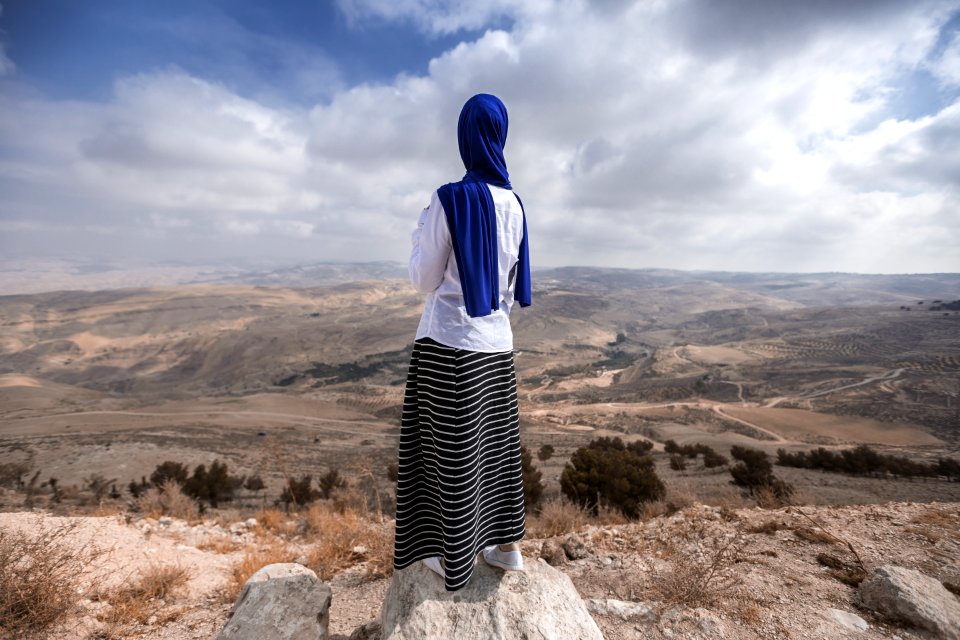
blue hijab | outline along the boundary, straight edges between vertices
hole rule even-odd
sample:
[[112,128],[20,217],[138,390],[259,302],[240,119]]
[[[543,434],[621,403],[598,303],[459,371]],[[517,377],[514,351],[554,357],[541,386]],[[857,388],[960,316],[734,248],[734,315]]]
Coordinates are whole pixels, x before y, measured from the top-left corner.
[[[506,108],[495,95],[477,94],[463,105],[458,124],[458,139],[460,154],[467,172],[461,181],[447,184],[438,189],[438,195],[445,212],[461,282],[466,309],[471,318],[485,316],[499,308],[499,277],[496,215],[494,202],[485,183],[512,190],[503,153],[508,123]],[[525,213],[520,201],[523,218],[523,235],[519,249],[514,298],[524,307],[531,305],[531,286]]]

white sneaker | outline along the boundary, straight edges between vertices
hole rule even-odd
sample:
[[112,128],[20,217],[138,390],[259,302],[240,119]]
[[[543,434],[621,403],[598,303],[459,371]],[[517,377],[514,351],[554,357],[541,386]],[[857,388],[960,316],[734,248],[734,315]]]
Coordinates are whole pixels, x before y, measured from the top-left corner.
[[423,564],[438,574],[441,578],[445,578],[445,573],[444,568],[441,562],[441,556],[435,556],[422,559]]
[[523,560],[520,550],[502,551],[498,545],[492,545],[483,549],[483,558],[489,564],[507,570],[523,570]]

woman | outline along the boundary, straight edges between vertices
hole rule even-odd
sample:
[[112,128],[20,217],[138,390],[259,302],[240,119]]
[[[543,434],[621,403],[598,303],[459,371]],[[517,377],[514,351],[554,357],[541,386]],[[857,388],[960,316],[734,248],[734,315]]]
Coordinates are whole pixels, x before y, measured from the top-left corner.
[[531,291],[525,217],[522,204],[512,191],[503,153],[507,130],[507,112],[496,96],[478,93],[464,104],[458,123],[459,150],[467,172],[461,181],[439,187],[422,213],[413,236],[409,270],[412,283],[427,296],[415,339],[405,391],[398,458],[397,509],[394,566],[397,571],[419,560],[443,577],[446,591],[457,591],[469,582],[479,550],[490,565],[522,571],[523,563],[517,542],[525,535],[518,410],[509,313],[514,300],[528,307]]

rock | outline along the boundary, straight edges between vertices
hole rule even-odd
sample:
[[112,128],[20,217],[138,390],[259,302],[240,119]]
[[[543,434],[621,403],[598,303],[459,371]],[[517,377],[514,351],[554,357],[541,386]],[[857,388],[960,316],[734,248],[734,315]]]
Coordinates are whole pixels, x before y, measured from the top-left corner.
[[454,638],[468,640],[566,640],[574,637],[580,640],[604,640],[601,632],[568,576],[541,560],[532,561],[528,558],[523,571],[503,571],[478,560],[473,575],[467,585],[455,592],[447,592],[440,577],[419,561],[394,574],[381,610],[382,640],[446,640]]
[[278,563],[265,566],[254,574],[244,586],[227,623],[218,635],[217,640],[237,639],[246,640],[324,640],[328,637],[329,609],[332,596],[332,588],[319,580],[314,572],[297,563]]
[[380,640],[381,636],[381,625],[379,620],[372,620],[355,628],[349,637],[349,640]]
[[656,621],[656,615],[652,608],[643,603],[624,601],[613,599],[588,599],[586,604],[589,611],[600,615],[608,615],[617,616],[626,621],[643,621],[652,622]]
[[547,540],[542,545],[540,553],[540,557],[552,566],[561,566],[567,562],[567,557],[566,553],[560,544],[554,540]]
[[893,565],[884,565],[873,571],[859,586],[860,597],[864,605],[889,618],[901,620],[930,631],[947,640],[960,640],[960,601],[936,580],[917,571]]
[[258,522],[256,518],[252,517],[247,519],[244,523],[248,528],[253,528],[257,526]]
[[867,631],[869,627],[868,623],[862,618],[856,614],[833,608],[829,608],[825,611],[830,618],[839,624],[849,629],[857,631]]
[[580,537],[575,534],[570,534],[565,539],[562,546],[568,558],[572,560],[576,560],[586,558],[589,554],[589,550]]

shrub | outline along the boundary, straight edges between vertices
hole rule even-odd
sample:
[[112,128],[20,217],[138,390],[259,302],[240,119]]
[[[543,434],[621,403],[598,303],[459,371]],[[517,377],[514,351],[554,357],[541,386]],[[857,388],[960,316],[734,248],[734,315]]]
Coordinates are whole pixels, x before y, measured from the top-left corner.
[[216,460],[211,465],[209,470],[202,464],[196,467],[193,474],[183,485],[184,492],[198,501],[207,501],[212,508],[217,508],[220,502],[232,500],[235,490],[242,485],[243,479],[229,475],[227,465]]
[[533,464],[532,459],[532,455],[526,447],[521,446],[521,467],[525,509],[534,510],[538,510],[541,502],[545,485],[541,482],[542,474]]
[[318,487],[321,497],[328,500],[334,490],[344,488],[347,486],[346,480],[341,477],[338,470],[332,468],[318,479]]
[[[98,615],[98,619],[114,626],[129,624],[147,624],[151,617],[156,616],[158,622],[171,620],[181,616],[182,610],[166,610],[166,601],[176,592],[182,589],[190,579],[190,574],[187,569],[178,565],[151,565],[139,575],[135,582],[118,587],[98,597],[112,606]],[[170,483],[169,477],[164,483]],[[120,632],[115,634],[126,635]]]
[[139,495],[135,502],[140,511],[152,517],[168,516],[188,520],[195,520],[199,513],[198,504],[191,498],[185,494],[179,484],[175,480],[169,479],[158,487],[151,487]]
[[588,513],[580,506],[568,500],[558,497],[544,501],[538,513],[527,523],[533,537],[540,538],[551,537],[578,530],[588,522]]
[[686,463],[683,457],[676,454],[672,454],[669,459],[669,465],[672,470],[678,471],[682,471],[686,469]]
[[291,503],[295,509],[309,504],[321,496],[320,492],[312,488],[312,475],[307,475],[302,476],[299,480],[293,477],[289,478],[281,494],[280,501],[289,508]]
[[538,459],[542,462],[549,460],[555,452],[555,450],[553,446],[549,444],[544,444],[539,450],[537,454]]
[[661,499],[665,494],[665,487],[656,474],[652,459],[627,448],[619,438],[602,437],[591,441],[589,445],[576,450],[562,472],[561,479],[561,489],[567,497],[590,512],[593,516],[597,516],[601,506],[615,508],[630,520],[639,518],[643,502]]
[[712,468],[725,465],[728,463],[727,458],[711,449],[710,451],[704,453],[703,460],[705,468]]
[[189,475],[189,471],[187,467],[180,462],[166,461],[156,467],[150,477],[150,481],[153,486],[158,487],[162,485],[168,480],[173,480],[182,486],[186,483]]
[[91,542],[70,542],[70,538],[76,534],[77,522],[66,521],[62,524],[49,524],[42,522],[28,532],[9,528],[0,530],[0,637],[22,637],[28,634],[39,634],[47,631],[75,611],[81,594],[80,581],[92,562],[103,553]]
[[729,469],[735,484],[747,488],[751,495],[756,495],[759,490],[772,491],[774,497],[779,501],[784,502],[788,501],[793,493],[793,487],[787,483],[775,477],[772,471],[772,466],[766,453],[760,450],[734,445],[731,449],[731,455],[740,462]]

